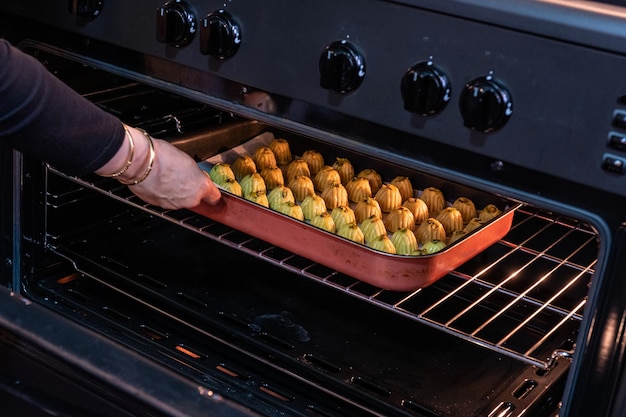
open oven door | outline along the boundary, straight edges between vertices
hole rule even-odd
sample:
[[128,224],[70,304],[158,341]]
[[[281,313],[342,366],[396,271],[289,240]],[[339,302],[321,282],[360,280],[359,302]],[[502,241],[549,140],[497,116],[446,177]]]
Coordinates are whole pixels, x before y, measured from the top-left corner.
[[3,417],[32,417],[61,416],[65,417],[104,416],[128,417],[135,416],[199,416],[203,415],[235,417],[254,416],[258,415],[221,394],[216,382],[207,378],[205,386],[194,383],[110,340],[57,314],[52,314],[43,307],[0,286],[0,400]]

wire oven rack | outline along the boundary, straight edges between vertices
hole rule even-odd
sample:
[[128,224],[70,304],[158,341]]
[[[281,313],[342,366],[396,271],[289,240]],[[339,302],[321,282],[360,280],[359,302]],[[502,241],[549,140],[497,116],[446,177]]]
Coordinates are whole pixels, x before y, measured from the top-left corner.
[[166,210],[146,204],[117,182],[106,179],[82,179],[70,177],[49,166],[50,172],[72,181],[229,246],[392,312],[427,325],[543,369],[549,368],[557,351],[571,351],[581,320],[588,290],[597,260],[597,236],[586,224],[527,206],[518,209],[510,232],[490,249],[467,262],[431,286],[407,293],[382,290],[244,234],[187,210]]

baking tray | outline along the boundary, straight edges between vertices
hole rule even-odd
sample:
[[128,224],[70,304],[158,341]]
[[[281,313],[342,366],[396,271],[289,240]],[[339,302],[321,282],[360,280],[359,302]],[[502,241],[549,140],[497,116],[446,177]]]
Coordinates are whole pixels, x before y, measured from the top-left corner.
[[[364,168],[373,167],[388,181],[396,175],[409,175],[414,185],[449,187],[444,194],[470,197],[477,203],[477,209],[489,204],[495,204],[503,211],[500,215],[435,254],[415,256],[391,254],[379,251],[315,227],[296,219],[224,191],[222,200],[216,205],[202,204],[192,210],[197,213],[257,238],[382,289],[398,291],[411,291],[428,286],[504,237],[511,228],[514,212],[520,205],[498,197],[422,174],[401,172],[402,168],[397,166],[383,167],[382,162],[364,155],[353,154],[351,150],[334,148],[322,149],[324,143],[297,137],[289,140],[294,156],[307,149],[317,149],[325,156],[327,164],[331,165],[337,155],[349,158],[358,172]],[[206,172],[217,162],[232,163],[239,155],[246,154],[252,155],[259,146],[267,145],[275,137],[285,137],[271,132],[266,132],[242,144],[218,154],[198,164]]]

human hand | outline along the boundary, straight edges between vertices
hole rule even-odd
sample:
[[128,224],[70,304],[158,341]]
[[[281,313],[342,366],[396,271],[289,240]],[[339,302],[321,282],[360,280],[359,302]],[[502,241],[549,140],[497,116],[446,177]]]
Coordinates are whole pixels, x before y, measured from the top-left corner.
[[202,171],[191,157],[166,141],[153,138],[155,153],[155,158],[152,169],[147,178],[139,184],[129,185],[129,189],[145,202],[168,209],[191,208],[205,202],[212,205],[217,203],[221,197],[220,191],[206,174]]
[[154,138],[150,139],[144,132],[126,125],[125,142],[110,161],[95,172],[100,175],[114,177],[126,184],[133,193],[147,203],[169,209],[192,208],[197,206],[203,201],[209,204],[216,204],[222,195],[206,173],[202,171],[191,157],[166,141]]

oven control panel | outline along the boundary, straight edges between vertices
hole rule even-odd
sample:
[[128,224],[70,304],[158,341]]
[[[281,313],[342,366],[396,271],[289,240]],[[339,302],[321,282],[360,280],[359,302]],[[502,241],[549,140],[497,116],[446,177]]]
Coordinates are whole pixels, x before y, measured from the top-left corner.
[[[176,66],[190,68],[215,80],[224,80],[283,99],[276,116],[309,125],[313,108],[318,126],[342,134],[330,124],[339,119],[377,125],[407,134],[402,139],[391,137],[379,138],[387,144],[410,139],[418,150],[423,138],[493,159],[497,163],[520,166],[613,193],[626,196],[626,36],[615,29],[626,21],[626,9],[613,8],[610,13],[583,11],[536,1],[520,1],[520,8],[488,2],[481,5],[425,0],[384,1],[380,0],[250,1],[150,0],[119,2],[108,0],[48,0],[32,11],[24,2],[4,2],[0,8],[74,33],[152,56],[169,65],[152,65],[150,76],[166,75],[177,83],[209,95],[232,99],[224,89],[184,74],[172,75]],[[332,116],[320,122],[319,114]]]

